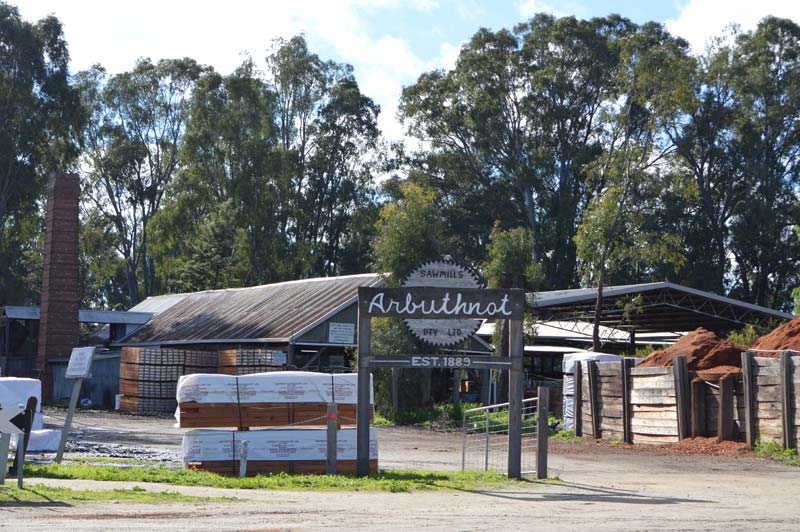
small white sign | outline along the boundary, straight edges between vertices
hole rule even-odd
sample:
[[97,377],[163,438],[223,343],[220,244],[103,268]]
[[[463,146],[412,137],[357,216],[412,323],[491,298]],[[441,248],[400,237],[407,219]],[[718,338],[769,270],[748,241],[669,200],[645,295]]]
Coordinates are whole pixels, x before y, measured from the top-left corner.
[[85,347],[83,348],[73,348],[65,375],[65,378],[88,378],[93,358],[95,347]]
[[272,355],[272,363],[275,365],[285,365],[287,362],[287,354],[284,352],[274,352]]
[[329,325],[329,343],[346,344],[354,344],[355,328],[355,324],[351,323],[339,323],[331,322]]

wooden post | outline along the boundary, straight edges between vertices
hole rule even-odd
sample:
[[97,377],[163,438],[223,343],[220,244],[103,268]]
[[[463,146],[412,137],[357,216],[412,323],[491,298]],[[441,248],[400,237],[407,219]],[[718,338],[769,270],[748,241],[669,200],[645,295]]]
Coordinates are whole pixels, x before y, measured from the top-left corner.
[[582,384],[582,365],[580,361],[576,361],[573,367],[573,431],[575,436],[582,436],[582,393],[583,389]]
[[734,416],[734,379],[726,376],[719,381],[719,404],[718,415],[717,442],[733,440]]
[[783,351],[780,355],[780,369],[782,400],[782,429],[783,437],[782,441],[784,449],[788,449],[796,447],[793,436],[794,420],[794,404],[792,374],[791,352]]
[[687,360],[685,356],[677,356],[673,358],[673,371],[675,386],[676,402],[678,429],[678,435],[680,440],[687,438],[690,433],[689,419],[690,415],[689,401],[689,384],[688,377]]
[[750,449],[754,448],[755,440],[755,422],[754,395],[753,391],[754,379],[752,369],[754,354],[753,352],[745,352],[741,353],[742,361],[743,386],[744,396],[745,421],[746,443]]
[[706,385],[704,379],[696,378],[691,381],[691,432],[692,436],[706,436]]
[[538,479],[547,479],[548,457],[548,447],[549,429],[548,425],[549,405],[549,387],[539,386],[537,392],[537,435],[536,474]]
[[335,475],[337,470],[337,453],[338,435],[337,431],[339,422],[338,417],[338,408],[336,403],[328,403],[326,413],[327,432],[326,465],[326,474],[331,475]]
[[368,476],[370,469],[369,465],[370,461],[369,449],[370,445],[369,429],[370,419],[370,370],[364,360],[370,355],[371,335],[371,318],[362,314],[359,307],[358,324],[358,353],[357,402],[357,435],[356,472],[359,477]]
[[399,397],[398,380],[398,376],[399,368],[391,368],[391,394],[393,413],[396,422],[398,417],[399,411]]
[[630,390],[630,385],[629,380],[631,366],[633,368],[634,360],[623,358],[621,362],[620,374],[622,386],[623,441],[626,443],[632,443],[631,417]]
[[[509,405],[508,456],[508,477],[516,479],[521,478],[522,418],[522,404],[524,391],[523,374],[521,363],[519,368],[509,369],[509,396],[508,401]],[[509,357],[522,359],[524,348],[523,320],[508,320],[509,326]]]
[[596,361],[591,361],[587,361],[588,381],[589,388],[588,392],[590,404],[590,413],[592,428],[592,437],[596,439],[601,439],[600,429],[599,408],[597,395],[598,391],[598,373]]

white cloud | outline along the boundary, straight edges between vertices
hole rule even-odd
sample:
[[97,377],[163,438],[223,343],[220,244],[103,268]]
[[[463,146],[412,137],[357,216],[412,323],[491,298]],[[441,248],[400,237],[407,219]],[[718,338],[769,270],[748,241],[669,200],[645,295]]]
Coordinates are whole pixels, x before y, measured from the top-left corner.
[[581,18],[586,17],[588,13],[585,6],[579,2],[573,1],[559,1],[556,8],[549,2],[541,0],[520,0],[517,4],[517,10],[521,16],[528,18],[533,17],[535,14],[543,12],[560,17],[569,16],[575,16]]
[[[443,66],[452,67],[459,47],[442,43],[439,57],[426,61],[416,55],[405,39],[395,35],[372,36],[368,30],[369,12],[380,9],[402,9],[405,3],[400,0],[348,0],[344,1],[312,0],[288,2],[253,2],[246,0],[227,0],[222,4],[208,0],[140,0],[135,3],[118,3],[105,0],[26,0],[19,10],[24,18],[34,20],[53,12],[62,22],[72,57],[73,71],[85,69],[95,63],[101,63],[112,73],[131,69],[138,57],[162,58],[189,56],[222,72],[230,72],[243,61],[242,53],[250,54],[258,63],[262,63],[273,38],[305,34],[311,49],[325,58],[331,57],[325,49],[336,51],[338,60],[352,64],[362,90],[382,107],[380,126],[388,138],[397,139],[403,135],[395,116],[402,86],[413,83],[422,72]],[[430,11],[438,6],[438,0],[413,0],[409,7],[421,11]]]
[[800,22],[800,2],[781,0],[738,1],[722,0],[690,0],[682,6],[676,19],[666,21],[665,24],[670,32],[686,39],[692,47],[693,51],[698,53],[703,51],[709,39],[722,35],[724,28],[733,23],[740,25],[743,31],[753,30],[762,18],[768,15],[792,19],[796,22]]

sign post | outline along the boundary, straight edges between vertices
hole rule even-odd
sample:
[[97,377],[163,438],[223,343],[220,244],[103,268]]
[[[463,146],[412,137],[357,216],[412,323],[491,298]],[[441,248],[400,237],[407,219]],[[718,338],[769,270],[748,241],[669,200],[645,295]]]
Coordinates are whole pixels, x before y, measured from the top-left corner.
[[[357,476],[366,476],[369,472],[369,377],[371,368],[395,368],[504,369],[510,372],[509,401],[509,450],[508,473],[510,478],[521,478],[521,414],[523,394],[523,346],[524,292],[518,289],[504,290],[463,287],[417,286],[390,288],[360,287],[358,293],[358,405],[357,428]],[[510,320],[510,356],[506,358],[466,354],[373,356],[370,345],[371,318],[392,317],[423,324],[418,337],[430,336],[436,339],[435,345],[443,345],[443,338],[450,337],[465,339],[464,331],[468,327],[443,327],[433,320],[444,320],[444,323],[474,319]]]
[[59,446],[55,460],[55,463],[60,464],[62,460],[66,442],[79,397],[83,381],[89,375],[95,351],[95,347],[86,347],[82,348],[73,348],[65,375],[66,379],[75,379],[63,429],[61,435]]
[[[4,484],[8,469],[8,455],[10,444],[11,434],[22,434],[24,425],[21,421],[25,408],[21,404],[16,408],[0,408],[0,485]],[[18,449],[22,442],[22,438],[18,438]]]

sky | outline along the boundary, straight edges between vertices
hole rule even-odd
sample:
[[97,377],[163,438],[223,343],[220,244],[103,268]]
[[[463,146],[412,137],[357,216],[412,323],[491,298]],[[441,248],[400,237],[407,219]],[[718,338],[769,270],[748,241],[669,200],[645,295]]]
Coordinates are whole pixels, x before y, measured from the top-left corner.
[[720,34],[724,27],[734,22],[749,31],[766,15],[785,17],[800,23],[800,0],[522,0],[229,0],[221,1],[198,0],[5,0],[18,7],[23,18],[34,21],[53,13],[62,21],[70,52],[73,73],[100,62],[111,74],[131,69],[137,58],[191,57],[224,73],[230,73],[248,53],[262,67],[273,38],[304,34],[311,50],[322,58],[351,64],[362,92],[381,105],[380,127],[388,139],[402,138],[402,127],[395,116],[402,87],[413,84],[421,73],[438,68],[452,68],[461,45],[481,27],[493,29],[510,28],[539,12],[588,18],[618,13],[640,24],[650,20],[664,23],[671,32],[688,40],[695,51],[702,51],[708,38]]

